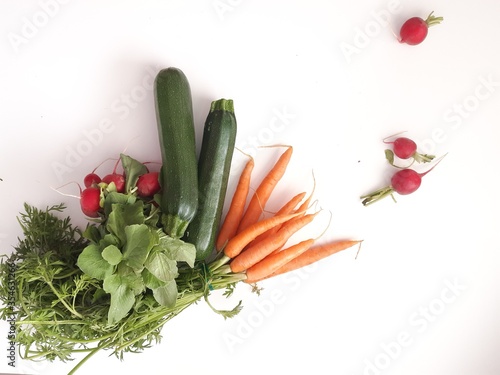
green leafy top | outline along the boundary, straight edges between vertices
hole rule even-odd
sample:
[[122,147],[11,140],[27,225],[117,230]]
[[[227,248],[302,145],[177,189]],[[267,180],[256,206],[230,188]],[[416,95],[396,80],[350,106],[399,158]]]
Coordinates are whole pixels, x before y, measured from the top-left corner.
[[[25,203],[25,210],[18,219],[24,235],[10,256],[0,256],[0,301],[4,303],[0,310],[0,319],[15,319],[16,332],[15,339],[23,351],[22,355],[26,360],[72,361],[74,352],[87,353],[83,360],[79,361],[68,374],[73,374],[94,354],[102,350],[112,350],[112,354],[122,359],[125,352],[139,352],[161,339],[161,327],[187,307],[203,298],[208,302],[209,293],[213,290],[227,288],[226,297],[232,293],[235,283],[244,278],[244,274],[233,274],[224,267],[218,267],[195,261],[195,250],[193,245],[166,235],[161,226],[157,196],[152,200],[137,197],[132,183],[125,193],[118,193],[115,189],[106,187],[101,195],[103,204],[102,217],[88,225],[84,231],[72,226],[69,218],[58,217],[65,208],[63,204],[40,210]],[[137,162],[122,155],[126,178],[134,179],[144,171]],[[213,310],[225,317],[232,317],[240,311],[241,303],[231,310],[217,310],[209,303]]]
[[[184,262],[190,266],[194,266],[196,251],[194,245],[169,237],[159,226],[159,212],[155,205],[136,198],[131,189],[127,189],[128,193],[109,192],[105,197],[104,204],[105,219],[97,226],[89,227],[83,235],[91,242],[82,252],[78,258],[77,265],[87,276],[103,281],[103,291],[111,295],[108,317],[108,325],[114,325],[125,317],[145,293],[151,292],[156,301],[163,306],[174,307],[178,293],[175,279],[178,275],[178,262]],[[122,154],[123,165],[127,176],[133,176],[144,173],[135,160]]]

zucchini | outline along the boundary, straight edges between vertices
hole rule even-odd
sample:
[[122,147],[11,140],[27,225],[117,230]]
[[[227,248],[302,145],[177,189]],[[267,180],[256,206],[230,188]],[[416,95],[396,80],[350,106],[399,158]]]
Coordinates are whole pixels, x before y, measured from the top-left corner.
[[220,99],[211,103],[211,107],[204,126],[202,142],[198,165],[199,199],[198,209],[194,218],[187,228],[184,240],[195,245],[197,251],[196,260],[204,260],[214,251],[217,233],[221,220],[222,212],[227,189],[231,163],[235,146],[237,127],[232,100]]
[[162,190],[161,198],[159,204],[162,211],[162,222],[165,232],[175,238],[181,238],[190,222],[196,213],[198,202],[198,187],[196,148],[194,121],[191,92],[189,83],[184,73],[177,68],[172,67],[159,71],[155,79],[154,88],[155,105],[162,160],[160,183]]

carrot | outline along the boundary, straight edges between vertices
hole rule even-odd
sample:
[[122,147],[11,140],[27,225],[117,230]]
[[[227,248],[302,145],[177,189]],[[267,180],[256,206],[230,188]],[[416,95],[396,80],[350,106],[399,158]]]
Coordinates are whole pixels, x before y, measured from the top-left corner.
[[[291,219],[285,223],[281,229],[275,234],[270,236],[242,252],[230,262],[231,271],[235,273],[244,271],[259,262],[274,251],[279,248],[285,245],[288,240],[292,235],[312,221],[318,212],[309,214]],[[300,212],[296,214],[300,216]]]
[[289,272],[293,271],[314,263],[336,253],[351,247],[362,242],[361,240],[340,240],[325,244],[317,245],[308,249],[300,255],[284,265],[267,277],[272,277]]
[[285,249],[277,253],[274,253],[266,257],[258,263],[247,269],[246,274],[247,279],[243,281],[247,283],[254,283],[268,277],[286,264],[302,254],[310,248],[316,240],[311,238],[300,242]]
[[[276,215],[280,215],[292,213],[296,207],[299,202],[303,199],[307,192],[303,192],[298,194],[293,197],[280,208],[276,213]],[[259,236],[247,246],[251,246],[273,234],[277,232],[281,228],[283,223],[272,228]],[[297,211],[301,211],[300,209]]]
[[293,197],[280,208],[276,213],[277,215],[282,214],[287,214],[293,212],[293,211],[301,200],[305,197],[306,193],[307,192],[301,192]]
[[[305,215],[305,214],[309,207],[314,191],[314,187],[313,190],[310,194],[308,198],[297,208],[295,212],[301,212],[301,215]],[[274,229],[273,227],[274,233],[281,228],[284,224],[281,224],[281,225],[275,228]],[[302,199],[305,194],[306,193],[299,194],[302,196]]]
[[245,207],[250,185],[251,174],[254,167],[254,160],[250,155],[250,158],[246,164],[241,174],[224,221],[220,229],[216,242],[216,249],[219,250],[235,235],[244,212]]
[[271,194],[277,184],[284,174],[291,158],[293,150],[292,146],[287,146],[287,150],[283,153],[270,171],[266,175],[257,188],[251,199],[245,212],[240,222],[237,232],[241,232],[248,227],[258,221]]
[[267,218],[257,222],[251,225],[237,234],[229,240],[224,248],[224,255],[229,258],[233,258],[239,255],[246,245],[247,245],[259,235],[275,226],[287,221],[299,215],[299,212],[286,215],[278,215]]
[[311,193],[307,199],[298,207],[297,211],[300,212],[305,212],[309,207],[309,205],[311,201],[313,194],[313,192],[311,192]]
[[[308,209],[313,196],[314,191],[314,187],[313,190],[310,194],[308,198],[297,208],[295,212],[300,212],[302,213],[298,216],[306,215],[305,214]],[[273,228],[269,231],[268,231],[270,236],[271,235],[275,233],[284,225],[286,225],[286,223],[285,223]],[[301,200],[304,197],[305,193],[297,194],[301,196]],[[262,239],[266,237],[267,232],[262,235],[261,234]],[[296,196],[290,201],[295,200],[294,198],[298,198],[298,196]],[[254,241],[256,242],[260,239],[258,238]]]

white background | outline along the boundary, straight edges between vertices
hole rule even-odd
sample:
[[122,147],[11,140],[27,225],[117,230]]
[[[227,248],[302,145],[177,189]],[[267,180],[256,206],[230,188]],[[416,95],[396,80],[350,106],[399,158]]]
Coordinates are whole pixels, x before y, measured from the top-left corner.
[[[105,368],[121,374],[154,373],[203,374],[308,373],[335,375],[491,375],[500,373],[499,265],[499,192],[500,48],[498,43],[500,3],[496,0],[464,1],[263,1],[219,0],[197,1],[2,1],[0,5],[0,123],[4,132],[0,140],[1,252],[9,253],[21,232],[15,219],[24,202],[41,207],[65,201],[76,224],[85,224],[76,199],[56,193],[53,188],[81,179],[99,163],[123,151],[140,160],[159,161],[159,152],[151,82],[159,68],[174,66],[183,70],[191,83],[198,139],[211,101],[224,97],[233,99],[239,126],[236,146],[257,156],[254,185],[274,160],[279,150],[257,149],[260,145],[283,143],[294,145],[293,160],[269,207],[276,208],[294,193],[312,190],[311,170],[316,178],[315,198],[333,216],[326,237],[364,239],[358,258],[352,248],[302,272],[264,282],[260,298],[242,283],[227,307],[242,299],[245,307],[239,317],[225,321],[200,302],[166,325],[162,343],[140,354],[128,354],[122,362],[101,352],[82,368],[79,374],[102,374]],[[447,157],[428,175],[416,193],[363,208],[358,197],[387,184],[393,169],[385,162],[383,138],[402,131],[417,141],[420,151]],[[409,16],[426,17],[432,11],[446,20],[430,30],[427,38],[419,47],[399,44],[394,34]],[[66,374],[73,364],[17,362],[14,369],[7,365],[5,338],[0,340],[0,371],[35,374]],[[235,153],[230,192],[244,159]],[[325,214],[310,231],[320,233],[329,217]],[[78,194],[75,183],[59,189],[63,194]],[[212,303],[225,307],[226,301],[214,294]],[[1,323],[0,338],[6,336],[7,326]],[[102,170],[113,167],[109,161]]]

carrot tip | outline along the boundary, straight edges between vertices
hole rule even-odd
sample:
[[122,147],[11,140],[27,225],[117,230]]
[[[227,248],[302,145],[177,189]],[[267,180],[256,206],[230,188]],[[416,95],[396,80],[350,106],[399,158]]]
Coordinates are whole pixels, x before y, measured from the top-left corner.
[[355,256],[355,260],[356,260],[358,256],[361,249],[361,245],[363,241],[364,240],[359,240],[359,244],[357,252]]

